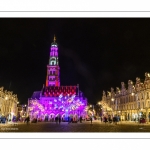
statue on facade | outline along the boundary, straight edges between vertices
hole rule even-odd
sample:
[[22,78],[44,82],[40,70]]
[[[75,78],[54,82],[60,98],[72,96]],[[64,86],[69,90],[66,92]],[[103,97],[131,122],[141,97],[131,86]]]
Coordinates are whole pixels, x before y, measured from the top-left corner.
[[120,92],[120,91],[119,87],[116,87],[116,93],[119,94]]
[[141,79],[137,77],[136,80],[136,85],[135,86],[136,90],[140,90],[140,89],[145,87],[145,85],[139,80]]
[[131,88],[133,85],[133,84],[132,80],[128,80],[128,84]]
[[0,91],[3,92],[4,87],[0,87]]
[[147,73],[146,71],[145,76],[145,81],[150,80],[150,73]]
[[106,94],[104,90],[103,91],[103,96],[106,96]]
[[[134,87],[132,80],[128,80],[128,92],[131,92],[129,93],[134,92],[135,92],[135,88],[136,84]],[[139,79],[138,78],[138,80],[139,80]]]
[[114,97],[115,97],[114,87],[113,89],[111,86],[111,96]]
[[114,93],[114,88],[111,87],[111,93]]
[[132,90],[134,86],[132,80],[128,80],[128,91],[131,92],[132,92]]
[[140,84],[140,82],[141,82],[139,77],[136,77],[136,84]]
[[111,92],[107,91],[107,96],[111,96]]
[[121,88],[124,89],[125,89],[125,86],[124,82],[121,82]]

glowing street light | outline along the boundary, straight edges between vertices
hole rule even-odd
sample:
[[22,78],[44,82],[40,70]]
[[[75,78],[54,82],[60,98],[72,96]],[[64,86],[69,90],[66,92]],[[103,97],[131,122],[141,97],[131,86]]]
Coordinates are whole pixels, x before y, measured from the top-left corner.
[[132,96],[134,96],[134,93],[132,93]]
[[114,101],[114,98],[110,99],[113,101]]
[[98,102],[99,105],[102,105],[100,104],[102,103]]

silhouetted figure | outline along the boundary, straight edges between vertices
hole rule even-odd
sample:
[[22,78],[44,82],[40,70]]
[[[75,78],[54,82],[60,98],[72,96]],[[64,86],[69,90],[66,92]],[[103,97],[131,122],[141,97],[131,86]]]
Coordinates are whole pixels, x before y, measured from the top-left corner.
[[107,118],[105,116],[104,119],[105,125],[107,121]]
[[70,122],[70,117],[68,115],[68,125]]
[[117,125],[117,117],[115,115],[113,118],[113,122]]
[[101,118],[101,123],[102,121],[102,116]]
[[71,117],[71,123],[73,123],[73,117]]
[[92,117],[90,117],[91,125],[92,123]]
[[112,123],[112,120],[110,116],[108,118],[109,123]]
[[80,123],[82,123],[82,116],[80,116]]
[[58,117],[55,117],[55,120],[57,124],[58,122]]
[[58,118],[59,124],[61,123],[61,117]]
[[29,115],[26,119],[26,123],[28,124],[30,120]]

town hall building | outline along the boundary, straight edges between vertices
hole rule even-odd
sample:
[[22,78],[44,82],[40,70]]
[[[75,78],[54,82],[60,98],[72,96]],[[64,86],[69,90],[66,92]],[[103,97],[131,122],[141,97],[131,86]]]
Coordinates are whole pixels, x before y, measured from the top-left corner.
[[67,121],[69,116],[70,117],[75,121],[79,119],[79,117],[86,118],[87,114],[87,99],[84,95],[79,89],[79,84],[75,85],[65,86],[60,85],[60,71],[58,53],[58,45],[56,42],[56,38],[54,35],[54,40],[51,44],[50,51],[50,55],[49,62],[47,66],[47,68],[46,85],[44,85],[41,91],[35,91],[32,96],[28,100],[28,115],[30,116],[31,120],[35,118],[38,119],[50,121],[54,121],[57,116],[61,117],[62,121]]

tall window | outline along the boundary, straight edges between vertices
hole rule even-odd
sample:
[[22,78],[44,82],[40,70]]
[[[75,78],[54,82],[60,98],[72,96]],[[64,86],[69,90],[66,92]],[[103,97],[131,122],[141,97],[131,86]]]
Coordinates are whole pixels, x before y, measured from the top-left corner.
[[149,99],[149,93],[147,91],[147,99]]
[[143,99],[143,93],[141,93],[141,99]]
[[136,101],[136,96],[134,94],[134,101]]
[[139,100],[138,94],[137,96],[137,100]]
[[138,102],[138,108],[140,108],[140,102]]

